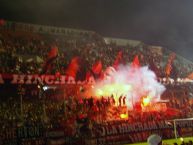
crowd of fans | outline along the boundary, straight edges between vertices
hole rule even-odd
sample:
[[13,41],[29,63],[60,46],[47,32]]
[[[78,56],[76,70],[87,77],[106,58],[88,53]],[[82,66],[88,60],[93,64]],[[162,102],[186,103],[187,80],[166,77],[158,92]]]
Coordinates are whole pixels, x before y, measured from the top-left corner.
[[[112,65],[119,51],[123,52],[122,64],[126,64],[131,63],[135,55],[138,55],[140,60],[141,65],[149,65],[149,67],[155,71],[158,76],[165,77],[165,69],[170,52],[166,49],[162,48],[161,52],[152,51],[151,47],[142,43],[135,47],[128,44],[128,46],[118,46],[115,44],[106,44],[102,37],[99,36],[95,33],[89,36],[86,34],[79,37],[72,37],[73,35],[68,37],[64,37],[60,35],[52,34],[42,34],[27,32],[22,32],[15,30],[9,29],[5,29],[1,28],[0,33],[0,51],[1,73],[30,73],[28,74],[40,73],[42,68],[42,64],[46,59],[48,53],[52,45],[56,45],[59,49],[59,53],[57,58],[52,68],[49,73],[54,73],[59,70],[61,74],[65,74],[65,69],[66,67],[74,56],[79,56],[84,67],[85,71],[92,67],[92,66],[97,60],[101,60],[103,64],[103,70],[107,67]],[[180,77],[185,77],[192,72],[193,68],[193,63],[184,63],[180,57],[176,57],[172,66],[172,72],[171,76],[175,78]]]
[[[156,73],[158,77],[165,77],[165,69],[170,52],[166,49],[163,48],[160,53],[153,52],[147,45],[141,43],[139,46],[118,46],[114,44],[106,44],[102,37],[94,33],[91,35],[84,34],[80,37],[73,37],[72,35],[68,37],[63,37],[60,35],[42,34],[27,32],[22,32],[11,29],[6,29],[0,28],[0,73],[14,74],[12,73],[21,74],[40,74],[42,71],[42,67],[47,57],[48,52],[53,44],[59,48],[59,52],[57,57],[48,73],[51,74],[58,72],[65,75],[65,70],[73,57],[78,56],[80,57],[82,66],[80,75],[84,75],[92,66],[97,60],[101,60],[103,64],[103,69],[104,69],[112,65],[120,49],[123,53],[123,57],[121,63],[126,64],[131,63],[135,55],[139,55],[140,65],[148,65]],[[114,108],[114,103],[113,95],[105,98],[97,99],[92,97],[88,98],[82,98],[75,96],[71,96],[69,95],[62,99],[53,101],[54,100],[38,98],[30,100],[30,101],[24,98],[20,99],[11,97],[5,101],[0,103],[0,125],[5,128],[9,126],[16,126],[24,124],[30,125],[37,124],[45,124],[49,127],[64,127],[69,135],[73,135],[77,130],[81,131],[81,120],[86,120],[85,122],[88,127],[92,127],[93,124],[98,123],[105,123],[108,121],[115,121],[120,120],[120,114],[123,106],[121,106]],[[128,112],[128,116],[127,121],[130,123],[139,121],[145,121],[143,122],[152,121],[169,120],[177,118],[185,118],[193,116],[193,103],[191,98],[181,96],[179,98],[177,94],[167,97],[171,101],[167,104],[169,108],[175,108],[176,110],[171,110],[166,113],[158,112],[142,112],[134,109],[134,111]],[[181,77],[185,77],[193,71],[193,64],[189,63],[180,63],[181,59],[177,56],[172,65],[171,77],[176,78]]]
[[[17,126],[20,124],[26,125],[45,124],[49,127],[61,127],[68,128],[68,133],[72,135],[76,132],[78,128],[78,124],[79,120],[87,120],[87,125],[91,125],[97,123],[103,123],[121,121],[125,121],[129,123],[139,122],[146,122],[168,120],[176,119],[181,118],[189,118],[193,116],[193,103],[192,99],[188,98],[178,98],[174,96],[170,97],[170,102],[167,103],[167,110],[163,111],[143,112],[139,106],[134,106],[133,110],[129,111],[126,108],[126,104],[124,103],[121,104],[116,102],[113,95],[108,97],[101,97],[101,99],[93,98],[95,97],[85,98],[71,96],[56,100],[52,98],[34,98],[29,100],[25,98],[23,98],[21,103],[21,98],[10,98],[0,104],[0,123],[3,128],[13,126]],[[129,115],[125,118],[120,117],[121,114],[126,114]],[[115,104],[120,104],[116,107]]]

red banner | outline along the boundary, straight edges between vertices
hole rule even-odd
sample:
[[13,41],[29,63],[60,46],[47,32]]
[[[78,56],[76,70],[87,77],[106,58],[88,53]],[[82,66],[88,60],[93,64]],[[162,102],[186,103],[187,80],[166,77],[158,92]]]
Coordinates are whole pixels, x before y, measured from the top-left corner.
[[0,84],[8,83],[13,84],[24,84],[28,85],[33,84],[38,84],[55,85],[72,84],[95,84],[95,81],[93,77],[90,77],[88,80],[84,81],[78,81],[76,82],[74,77],[62,75],[58,76],[52,75],[46,75],[30,74],[31,75],[23,74],[0,74]]

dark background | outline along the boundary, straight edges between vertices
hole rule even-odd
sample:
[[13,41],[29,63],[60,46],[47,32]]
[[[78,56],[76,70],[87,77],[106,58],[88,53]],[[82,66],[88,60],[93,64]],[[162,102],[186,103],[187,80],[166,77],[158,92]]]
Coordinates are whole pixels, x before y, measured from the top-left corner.
[[103,36],[132,39],[139,40],[151,45],[159,45],[168,48],[193,61],[192,53],[193,54],[193,0],[120,0],[0,0],[0,18],[14,21],[48,25],[91,30],[95,31]]

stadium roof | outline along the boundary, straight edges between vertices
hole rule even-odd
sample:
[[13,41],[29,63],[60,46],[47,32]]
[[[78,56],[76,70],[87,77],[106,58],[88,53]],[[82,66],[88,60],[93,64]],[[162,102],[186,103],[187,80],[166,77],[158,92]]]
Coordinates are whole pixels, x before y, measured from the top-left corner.
[[193,8],[192,10],[193,1],[187,0],[177,0],[163,1],[147,0],[143,1],[139,0],[85,0],[59,0],[55,1],[51,0],[17,0],[17,2],[13,2],[12,0],[0,0],[0,17],[8,20],[33,23],[75,28],[90,30],[96,31],[103,36],[139,40],[151,45],[159,45],[168,48],[193,61],[193,38]]

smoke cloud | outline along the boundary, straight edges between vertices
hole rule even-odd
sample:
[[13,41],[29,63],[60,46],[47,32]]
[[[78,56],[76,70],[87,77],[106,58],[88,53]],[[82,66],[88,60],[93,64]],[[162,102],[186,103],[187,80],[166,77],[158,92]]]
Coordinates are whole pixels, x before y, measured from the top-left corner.
[[152,71],[146,66],[142,67],[138,67],[126,66],[120,65],[122,66],[119,66],[117,71],[112,67],[108,67],[105,72],[105,77],[103,80],[96,82],[95,89],[95,95],[99,97],[102,96],[109,96],[113,95],[117,103],[120,96],[126,96],[126,104],[128,108],[132,108],[135,103],[140,101],[141,97],[149,96],[151,100],[151,102],[156,102],[160,100],[160,98],[161,94],[165,91],[165,87],[160,83],[157,81],[155,73]]

